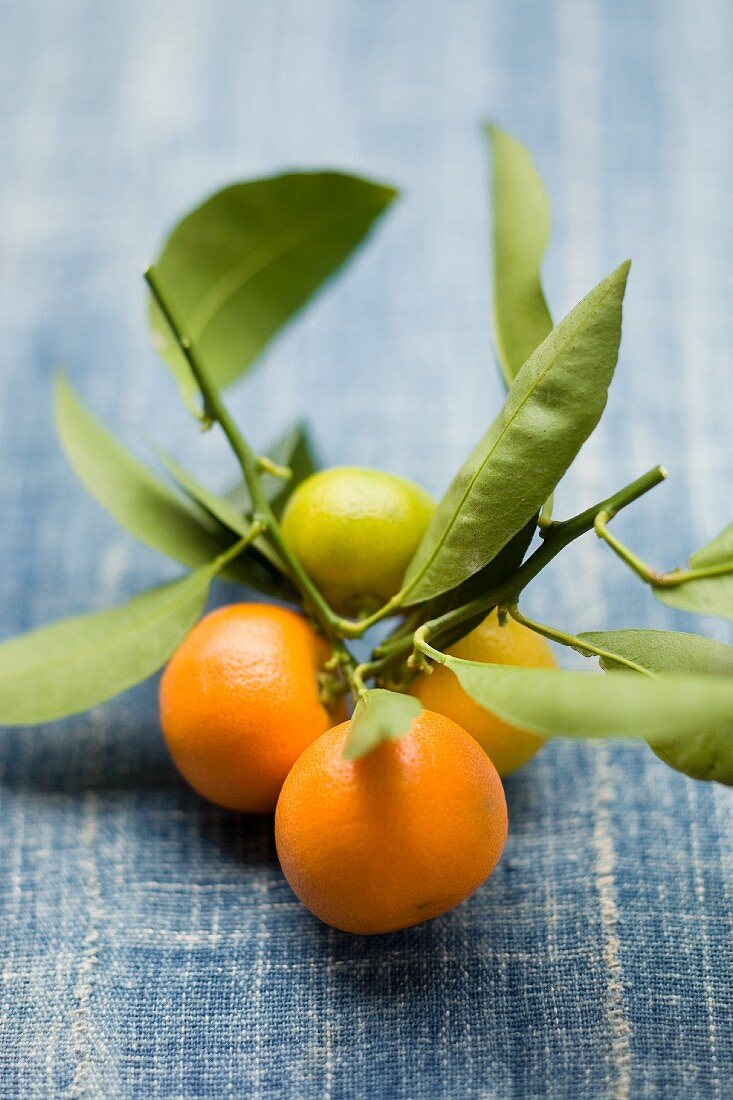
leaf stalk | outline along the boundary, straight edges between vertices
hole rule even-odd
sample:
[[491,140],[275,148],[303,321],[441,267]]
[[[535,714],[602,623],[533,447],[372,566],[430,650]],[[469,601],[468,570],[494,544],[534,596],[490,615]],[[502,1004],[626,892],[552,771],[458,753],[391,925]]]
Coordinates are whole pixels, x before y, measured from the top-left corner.
[[718,563],[707,566],[661,572],[653,569],[608,530],[608,525],[611,515],[605,511],[597,516],[594,523],[596,534],[647,584],[659,588],[673,588],[691,581],[733,574],[733,561]]
[[574,650],[584,656],[611,660],[615,663],[626,667],[631,671],[637,672],[649,676],[654,675],[648,669],[628,659],[587,642],[575,636],[529,619],[520,612],[517,605],[512,605],[507,608],[509,616],[515,621],[542,636]]

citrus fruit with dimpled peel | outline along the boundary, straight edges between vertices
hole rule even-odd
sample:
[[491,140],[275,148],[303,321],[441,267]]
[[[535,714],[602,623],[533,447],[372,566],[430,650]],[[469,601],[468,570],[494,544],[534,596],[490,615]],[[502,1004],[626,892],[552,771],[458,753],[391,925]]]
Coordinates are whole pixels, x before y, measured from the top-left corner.
[[316,740],[297,760],[283,785],[275,815],[276,846],[283,871],[293,891],[309,910],[327,924],[353,934],[378,934],[409,927],[440,915],[469,897],[489,876],[501,856],[507,833],[507,808],[501,780],[486,754],[464,730],[442,715],[423,710],[402,740],[384,742],[359,760],[349,761],[342,756],[349,723],[340,724]]
[[[411,685],[410,692],[421,700],[424,706],[452,718],[472,735],[486,751],[501,776],[506,776],[528,762],[545,743],[542,739],[527,731],[512,727],[481,706],[466,694],[455,675],[447,667],[436,665],[430,674],[421,673]],[[555,668],[556,661],[545,639],[510,617],[502,627],[495,608],[481,624],[462,639],[446,650],[450,655],[472,661],[538,668]]]
[[406,569],[424,534],[435,507],[433,500],[422,488],[396,475],[359,467],[340,467],[321,471],[305,479],[294,491],[287,504],[282,521],[283,533],[302,564],[329,603],[339,612],[354,615],[374,611],[398,592]]
[[253,812],[273,811],[284,779],[295,760],[307,746],[345,714],[342,705],[334,716],[319,701],[317,675],[330,650],[303,616],[286,609],[265,604],[239,603],[213,611],[197,624],[168,663],[160,684],[160,714],[164,736],[176,767],[193,788],[204,797],[228,809]]

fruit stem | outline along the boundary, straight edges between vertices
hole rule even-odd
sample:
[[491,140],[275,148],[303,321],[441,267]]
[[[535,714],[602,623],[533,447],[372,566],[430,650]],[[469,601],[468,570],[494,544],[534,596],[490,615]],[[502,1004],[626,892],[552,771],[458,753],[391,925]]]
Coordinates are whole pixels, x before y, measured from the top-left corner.
[[367,680],[372,679],[384,668],[386,667],[389,662],[383,658],[359,664],[354,672],[358,675],[358,682],[363,686]]
[[430,632],[428,628],[430,624],[425,624],[415,632],[414,639],[414,650],[408,661],[408,665],[416,669],[425,666],[424,657],[428,658],[436,663],[445,665],[447,661],[446,655],[428,644],[428,639]]
[[688,569],[678,569],[658,575],[653,583],[659,587],[675,587],[689,581],[726,575],[733,573],[733,561],[729,561],[701,567]]
[[357,666],[355,659],[341,639],[332,639],[332,655],[324,667],[325,674],[333,677],[335,672],[342,672],[344,677],[343,688],[338,694],[343,694],[350,690],[354,703],[358,702],[366,690],[360,671],[361,666]]
[[622,665],[632,671],[641,673],[648,676],[654,676],[649,670],[628,659],[596,646],[574,635],[568,634],[530,619],[523,615],[516,604],[505,608],[512,619],[536,633],[548,639],[573,649],[584,656],[611,660],[616,664]]
[[158,306],[189,365],[202,396],[204,419],[219,423],[239,463],[253,503],[254,520],[262,524],[264,534],[283,558],[290,570],[294,581],[321,628],[332,642],[337,638],[340,623],[289,547],[264,491],[258,469],[258,458],[247,443],[199,359],[196,349],[162,290],[154,267],[149,267],[144,277]]
[[355,703],[366,700],[367,690],[365,681],[371,674],[371,666],[368,664],[360,664],[347,673]]
[[398,613],[401,608],[400,594],[399,593],[371,615],[365,618],[358,620],[339,618],[335,620],[335,624],[340,634],[344,637],[355,639],[360,638],[371,627],[385,618]]

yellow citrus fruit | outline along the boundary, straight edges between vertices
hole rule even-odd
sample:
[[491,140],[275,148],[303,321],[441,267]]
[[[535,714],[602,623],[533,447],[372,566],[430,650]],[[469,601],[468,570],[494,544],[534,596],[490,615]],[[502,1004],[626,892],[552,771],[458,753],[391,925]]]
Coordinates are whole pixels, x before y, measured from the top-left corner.
[[[272,811],[287,773],[303,749],[333,724],[334,718],[319,701],[317,673],[330,651],[303,616],[277,606],[241,603],[221,608],[201,619],[168,663],[160,685],[160,710],[163,732],[175,765],[193,788],[206,798],[229,809],[254,812]],[[337,718],[345,715],[340,707]]]
[[404,739],[383,743],[359,761],[347,761],[342,754],[349,723],[336,726],[309,746],[294,765],[283,786],[276,810],[275,827],[277,849],[284,874],[296,895],[322,921],[344,931],[359,934],[379,934],[410,926],[437,916],[462,902],[486,880],[499,860],[507,835],[507,809],[501,780],[487,756],[464,730],[443,716],[423,710]]
[[[421,700],[424,706],[450,717],[470,733],[487,752],[502,777],[523,766],[542,746],[545,742],[530,732],[514,728],[481,706],[466,694],[455,675],[443,666],[435,666],[431,674],[422,673],[413,683],[410,692]],[[499,623],[497,613],[494,609],[479,626],[446,651],[453,656],[479,662],[541,668],[556,668],[556,661],[545,639],[510,618],[503,627]]]
[[339,467],[316,473],[303,481],[289,499],[283,518],[283,533],[304,567],[330,604],[340,611],[351,614],[374,610],[399,591],[406,568],[423,536],[434,509],[434,502],[424,490],[401,477],[378,471],[354,467]]

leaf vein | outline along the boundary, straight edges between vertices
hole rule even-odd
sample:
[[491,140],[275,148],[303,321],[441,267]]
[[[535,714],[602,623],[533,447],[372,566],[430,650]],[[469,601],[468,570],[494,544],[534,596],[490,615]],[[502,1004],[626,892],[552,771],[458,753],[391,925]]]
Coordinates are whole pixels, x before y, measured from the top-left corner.
[[[203,298],[197,307],[193,310],[189,324],[191,339],[200,340],[207,328],[244,286],[290,252],[332,228],[369,213],[373,209],[378,209],[373,203],[340,215],[324,220],[313,226],[313,219],[305,219],[287,227],[274,237],[253,249],[251,253],[225,273]],[[261,259],[257,259],[260,252],[264,254]]]

